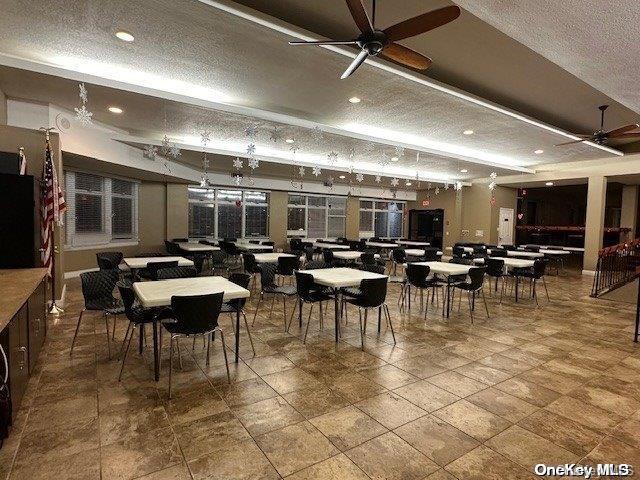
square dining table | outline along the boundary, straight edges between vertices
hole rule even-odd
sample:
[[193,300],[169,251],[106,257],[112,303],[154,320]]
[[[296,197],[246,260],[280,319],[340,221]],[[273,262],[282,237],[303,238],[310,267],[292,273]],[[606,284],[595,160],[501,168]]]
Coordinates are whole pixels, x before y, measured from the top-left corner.
[[[405,249],[405,252],[407,256],[417,257],[421,257],[425,255],[425,250],[423,249]],[[443,252],[438,250],[436,254],[440,256],[443,255]]]
[[[172,296],[202,295],[223,292],[223,302],[235,299],[246,298],[250,297],[250,291],[220,276],[200,277],[172,279],[155,281],[135,282],[133,288],[140,303],[145,308],[170,306]],[[157,322],[153,322],[154,367],[155,381],[159,379],[158,329]],[[235,363],[239,362],[240,316],[239,308],[236,312],[235,335]]]
[[197,253],[219,251],[220,247],[215,246],[211,245],[197,243],[191,242],[178,242],[177,244],[180,249],[184,251],[192,253],[197,252]]
[[430,243],[429,242],[425,242],[410,240],[396,240],[396,244],[403,245],[413,247],[429,247]]
[[172,262],[177,261],[179,266],[192,266],[195,264],[192,260],[179,256],[161,256],[157,257],[124,257],[123,262],[133,271],[146,268],[149,263],[160,262]]
[[255,244],[243,242],[233,242],[239,250],[250,252],[266,252],[273,251],[274,247],[271,245]]
[[258,253],[254,254],[255,260],[257,264],[264,263],[278,263],[278,258],[289,257],[294,257],[297,255],[285,253],[278,253],[270,252],[268,253]]
[[[334,252],[333,257],[339,259],[349,261],[354,261],[359,260],[364,252],[348,250],[338,251]],[[381,255],[377,254],[373,254],[375,259],[379,259]]]
[[[331,268],[308,270],[303,272],[312,275],[316,284],[323,286],[329,287],[334,290],[335,313],[335,341],[338,342],[339,334],[339,294],[340,288],[359,286],[362,280],[366,279],[389,278],[385,275],[346,267],[341,267],[337,268]],[[299,309],[299,321],[301,326],[302,322],[301,309]]]

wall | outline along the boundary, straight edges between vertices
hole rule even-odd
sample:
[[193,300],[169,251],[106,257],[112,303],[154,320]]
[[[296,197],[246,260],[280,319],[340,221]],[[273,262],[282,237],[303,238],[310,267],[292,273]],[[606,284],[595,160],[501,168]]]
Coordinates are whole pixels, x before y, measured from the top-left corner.
[[[459,240],[461,222],[460,199],[453,187],[447,190],[441,189],[439,194],[436,196],[433,191],[422,190],[417,192],[417,201],[413,202],[408,202],[407,207],[408,210],[425,210],[444,209],[444,222],[445,228],[444,233],[443,246],[451,246]],[[422,202],[428,198],[429,194],[430,206],[423,206]],[[409,221],[407,215],[406,224],[406,233],[408,237],[408,225]]]
[[515,227],[517,220],[517,190],[512,188],[497,186],[493,193],[496,200],[495,204],[491,208],[491,225],[489,231],[489,244],[500,244],[499,236],[500,208],[510,208],[514,210],[514,216],[512,236],[513,242],[515,242]]
[[6,125],[7,123],[7,100],[5,94],[0,89],[0,125]]
[[165,233],[167,239],[180,238],[184,238],[188,237],[188,186],[183,184],[167,184],[166,189],[166,228]]
[[271,240],[275,242],[275,248],[286,248],[287,244],[287,235],[288,193],[283,191],[272,191],[270,194],[269,209],[269,236]]
[[[354,240],[359,240],[360,202],[360,197],[349,196],[347,197],[346,212],[346,217],[345,234],[346,238]],[[405,224],[409,222],[406,219]]]

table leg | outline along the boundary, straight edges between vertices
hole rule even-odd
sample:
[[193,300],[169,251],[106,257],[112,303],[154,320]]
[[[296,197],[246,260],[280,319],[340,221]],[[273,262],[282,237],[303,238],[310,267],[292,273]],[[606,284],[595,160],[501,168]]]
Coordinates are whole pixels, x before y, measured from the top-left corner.
[[153,342],[154,364],[154,377],[156,382],[160,381],[159,380],[159,363],[160,359],[159,359],[158,336],[158,322],[154,320],[153,325]]
[[338,296],[339,292],[337,288],[334,291],[334,296],[335,318],[335,341],[337,344],[338,340],[339,317],[339,300]]
[[299,309],[299,327],[301,330],[302,326],[302,309],[303,303],[301,299],[300,298],[298,307]]
[[139,335],[139,354],[142,355],[143,353],[144,343],[143,345],[145,335],[144,324],[140,324]]
[[240,308],[237,308],[236,313],[235,336],[235,363],[239,363],[239,359],[240,337]]
[[450,297],[450,283],[451,282],[447,281],[446,296],[446,318],[449,318],[450,314],[450,302],[451,304]]
[[517,275],[515,278],[515,301],[517,304],[518,300],[518,294],[519,278]]

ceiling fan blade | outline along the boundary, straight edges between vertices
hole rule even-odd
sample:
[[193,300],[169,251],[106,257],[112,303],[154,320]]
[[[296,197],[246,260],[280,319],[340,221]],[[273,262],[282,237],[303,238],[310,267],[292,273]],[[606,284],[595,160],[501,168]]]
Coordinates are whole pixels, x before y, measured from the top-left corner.
[[394,43],[390,43],[383,49],[382,54],[398,62],[410,67],[421,70],[426,70],[432,63],[431,59],[412,50],[399,44]]
[[624,133],[617,135],[614,137],[608,137],[611,138],[619,139],[630,138],[640,138],[640,132],[627,132],[629,133]]
[[389,27],[384,31],[389,41],[393,42],[415,36],[426,32],[446,24],[456,19],[460,14],[460,8],[456,6],[449,6],[432,11],[404,21]]
[[362,50],[355,58],[346,71],[342,74],[341,79],[345,79],[355,72],[361,65],[365,61],[368,56],[367,50]]
[[371,21],[362,3],[362,0],[346,0],[347,5],[356,24],[362,33],[372,33],[374,29]]
[[328,40],[326,41],[289,41],[288,43],[291,45],[348,45],[357,44],[357,40]]
[[618,137],[623,134],[635,129],[640,128],[640,125],[636,124],[631,124],[613,130],[606,133],[607,138],[614,138]]
[[554,146],[558,147],[559,146],[563,146],[573,144],[581,143],[585,141],[587,141],[591,139],[591,137],[590,137],[588,138],[587,138],[571,141],[558,144],[554,145]]

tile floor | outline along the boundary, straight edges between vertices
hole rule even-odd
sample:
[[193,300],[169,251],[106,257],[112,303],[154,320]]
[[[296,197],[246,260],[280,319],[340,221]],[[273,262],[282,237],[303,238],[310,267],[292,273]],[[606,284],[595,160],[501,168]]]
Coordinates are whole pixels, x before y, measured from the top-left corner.
[[[253,332],[257,356],[252,355],[246,335],[242,334],[242,362],[231,366],[232,384],[227,385],[220,343],[216,343],[210,367],[206,367],[200,342],[193,352],[188,341],[183,344],[184,369],[176,372],[173,401],[167,398],[168,348],[164,352],[161,382],[153,382],[150,349],[141,357],[135,351],[126,364],[123,382],[117,383],[118,360],[108,360],[104,325],[99,316],[86,315],[72,359],[69,349],[81,300],[77,281],[70,282],[65,315],[50,320],[47,343],[10,436],[0,452],[0,474],[2,479],[134,479],[157,480],[216,479],[428,479],[531,479],[533,463],[598,462],[628,462],[640,466],[640,354],[631,341],[633,322],[632,305],[588,298],[590,279],[569,274],[548,279],[552,301],[537,308],[530,302],[490,301],[491,319],[485,319],[480,308],[472,326],[464,306],[447,321],[432,307],[426,322],[416,308],[409,314],[397,312],[398,287],[390,288],[389,298],[398,342],[394,348],[387,328],[379,337],[370,321],[364,352],[360,350],[354,311],[338,345],[333,342],[332,320],[327,316],[322,333],[314,317],[306,346],[296,325],[290,334],[283,332],[281,307],[268,319],[266,307],[258,316]],[[121,342],[127,321],[119,319],[115,345]],[[232,345],[231,321],[227,316],[222,321]]]

